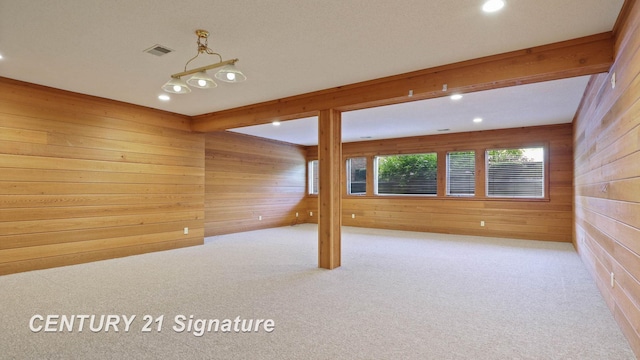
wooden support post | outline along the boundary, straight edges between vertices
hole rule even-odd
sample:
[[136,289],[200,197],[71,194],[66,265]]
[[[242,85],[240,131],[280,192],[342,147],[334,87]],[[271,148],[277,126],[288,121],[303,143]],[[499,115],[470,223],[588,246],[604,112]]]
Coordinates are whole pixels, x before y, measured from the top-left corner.
[[[447,184],[447,179],[446,174],[447,170],[447,151],[438,151],[437,154],[437,197],[445,197],[447,191],[446,189],[449,184]],[[443,169],[445,171],[440,171],[439,169]]]
[[375,192],[375,183],[376,179],[374,179],[375,157],[376,156],[367,156],[366,170],[366,196],[373,196]]
[[483,198],[486,197],[486,167],[485,148],[476,148],[475,151],[475,174],[476,172],[475,181],[475,196]]
[[342,158],[341,127],[341,111],[330,109],[319,111],[318,119],[319,139],[318,148],[319,170],[319,187],[318,202],[319,206],[318,229],[318,260],[320,268],[333,269],[341,266],[341,198]]

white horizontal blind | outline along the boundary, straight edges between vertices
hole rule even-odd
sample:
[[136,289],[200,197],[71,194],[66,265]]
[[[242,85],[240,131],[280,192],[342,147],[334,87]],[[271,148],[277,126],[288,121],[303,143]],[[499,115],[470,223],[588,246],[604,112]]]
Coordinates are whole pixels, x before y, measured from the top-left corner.
[[501,149],[487,150],[486,154],[487,164],[487,176],[486,180],[487,188],[487,196],[494,197],[531,198],[540,198],[544,197],[544,159],[542,146],[535,148],[507,149]]
[[318,184],[319,180],[318,165],[318,160],[311,160],[308,165],[308,193],[314,195],[318,195]]
[[473,196],[475,193],[475,151],[466,151],[464,152],[449,152],[447,155],[447,195],[454,196]]

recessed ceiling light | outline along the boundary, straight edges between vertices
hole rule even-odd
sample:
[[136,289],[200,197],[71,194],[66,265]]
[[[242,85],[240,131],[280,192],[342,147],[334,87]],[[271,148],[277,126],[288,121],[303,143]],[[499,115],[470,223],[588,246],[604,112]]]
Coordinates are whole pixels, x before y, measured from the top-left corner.
[[0,60],[4,59],[3,58],[2,54],[0,54]]
[[280,124],[280,121],[273,121],[272,124],[274,126],[280,126],[281,122]]
[[454,94],[450,96],[450,99],[454,100],[458,100],[462,99],[463,95],[459,94]]
[[479,123],[483,121],[483,119],[478,117],[477,117],[473,119],[474,124],[475,123]]
[[504,0],[487,0],[482,7],[482,10],[485,12],[490,13],[498,11],[503,8],[505,4]]
[[170,100],[170,96],[165,94],[162,94],[158,96],[158,99],[162,101],[166,101]]

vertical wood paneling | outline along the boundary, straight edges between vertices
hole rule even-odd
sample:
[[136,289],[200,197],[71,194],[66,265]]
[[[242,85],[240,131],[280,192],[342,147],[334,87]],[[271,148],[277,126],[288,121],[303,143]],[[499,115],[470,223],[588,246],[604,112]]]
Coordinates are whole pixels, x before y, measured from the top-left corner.
[[[204,135],[190,132],[189,118],[150,109],[0,78],[1,97],[0,102],[0,274],[73,264],[203,243],[204,227]],[[183,227],[189,227],[189,235],[183,234]]]
[[[636,355],[640,355],[640,139],[640,6],[636,1],[627,1],[616,26],[616,58],[610,73],[593,76],[574,122],[575,172],[574,178],[575,192],[575,245],[598,285],[620,326],[627,337]],[[616,76],[616,83],[613,89],[611,81],[614,72]],[[615,279],[612,287],[611,282],[612,275]]]
[[341,130],[342,124],[340,112],[333,109],[319,111],[318,119],[318,132],[319,136],[318,155],[319,162],[318,225],[318,262],[320,268],[333,269],[341,265],[341,190],[344,186],[344,180],[342,166],[342,153]]
[[206,135],[206,148],[205,235],[208,236],[296,224],[305,222],[307,216],[304,201],[306,189],[306,165],[304,147],[228,132],[214,132]]
[[[343,144],[343,158],[362,156],[388,155],[402,153],[438,152],[439,164],[439,180],[438,197],[375,196],[371,190],[367,196],[349,196],[343,188],[343,200],[342,219],[343,225],[415,231],[478,235],[513,238],[570,242],[572,238],[572,199],[573,195],[572,180],[573,173],[572,158],[572,124],[429,136],[350,143]],[[548,165],[549,170],[548,199],[540,200],[510,200],[485,198],[483,171],[479,172],[480,179],[476,181],[476,196],[472,198],[445,197],[445,159],[447,151],[460,151],[475,150],[478,164],[484,163],[484,150],[497,147],[527,146],[546,144],[549,150]],[[307,197],[308,212],[317,210],[317,197]],[[307,152],[310,159],[317,158],[317,148],[309,147]],[[368,179],[373,179],[372,165],[367,172]],[[485,221],[485,227],[480,226],[481,221]]]

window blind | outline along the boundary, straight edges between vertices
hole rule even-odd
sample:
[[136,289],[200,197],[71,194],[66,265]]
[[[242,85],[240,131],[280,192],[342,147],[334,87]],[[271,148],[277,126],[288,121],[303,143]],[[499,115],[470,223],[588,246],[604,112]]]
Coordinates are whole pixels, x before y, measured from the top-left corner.
[[447,195],[456,196],[473,196],[475,193],[475,151],[466,151],[464,152],[449,152],[447,155]]
[[543,148],[524,148],[520,149],[509,149],[487,150],[487,195],[494,197],[514,197],[537,198],[544,197],[544,165]]

